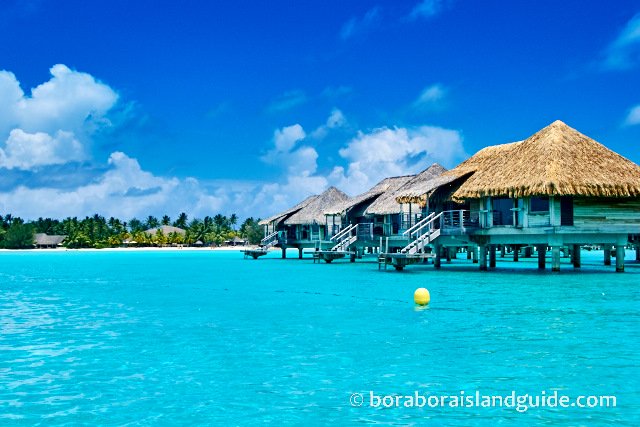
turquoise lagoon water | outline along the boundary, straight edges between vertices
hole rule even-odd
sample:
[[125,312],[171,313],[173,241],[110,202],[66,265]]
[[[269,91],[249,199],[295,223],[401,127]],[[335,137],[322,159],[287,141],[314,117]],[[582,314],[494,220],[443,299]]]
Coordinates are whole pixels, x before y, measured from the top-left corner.
[[[0,259],[0,421],[4,425],[211,425],[359,425],[370,423],[393,425],[637,425],[640,418],[639,326],[640,322],[640,264],[628,263],[625,275],[600,266],[601,254],[583,253],[583,271],[575,274],[567,264],[559,274],[537,272],[534,259],[516,263],[499,261],[498,271],[482,273],[465,260],[455,260],[436,272],[432,266],[415,266],[404,272],[380,271],[372,262],[313,264],[311,260],[280,260],[277,252],[258,260],[244,260],[239,252],[69,252],[45,253],[2,253]],[[468,394],[551,393],[555,390],[568,395],[616,395],[617,408],[533,408],[523,413],[508,408],[371,408],[368,395],[457,394],[463,389]],[[429,288],[433,300],[426,310],[415,310],[412,293],[420,285]],[[365,404],[359,407],[350,406],[351,393],[363,393]]]

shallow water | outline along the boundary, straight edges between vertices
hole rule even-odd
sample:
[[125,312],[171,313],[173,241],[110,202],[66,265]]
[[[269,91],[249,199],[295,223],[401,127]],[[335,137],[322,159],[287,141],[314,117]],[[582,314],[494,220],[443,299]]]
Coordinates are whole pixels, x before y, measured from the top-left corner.
[[[239,252],[71,252],[3,253],[0,258],[0,423],[10,425],[142,425],[191,424],[249,425],[269,422],[274,425],[379,424],[406,425],[429,423],[435,425],[636,425],[640,417],[640,289],[640,264],[628,262],[623,275],[601,266],[602,253],[583,252],[583,267],[578,274],[564,261],[562,273],[538,272],[534,258],[515,263],[499,259],[497,271],[481,272],[466,260],[455,260],[438,271],[427,265],[413,266],[404,272],[378,271],[376,262],[313,264],[311,260],[280,260],[278,252],[258,260],[244,260]],[[558,392],[567,395],[616,395],[616,408],[532,408],[523,413],[511,408],[369,408],[369,390],[378,395],[438,394],[457,395],[461,392],[491,394]],[[432,301],[427,309],[415,310],[412,292],[421,285],[430,289]],[[361,407],[350,406],[351,393],[362,393],[367,401]]]

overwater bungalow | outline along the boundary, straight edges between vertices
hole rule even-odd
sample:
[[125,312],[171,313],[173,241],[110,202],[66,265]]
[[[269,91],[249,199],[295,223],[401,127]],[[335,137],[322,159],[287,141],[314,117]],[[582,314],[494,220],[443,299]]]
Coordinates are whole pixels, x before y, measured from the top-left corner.
[[348,195],[334,187],[331,187],[321,194],[309,197],[299,204],[288,210],[261,221],[261,225],[265,226],[265,238],[262,242],[263,247],[279,245],[282,249],[282,256],[286,257],[286,248],[298,248],[300,258],[304,248],[322,248],[331,244],[330,238],[333,228],[328,222],[324,213],[326,209],[338,203],[344,202],[349,199]]
[[[402,206],[396,199],[398,192],[405,188],[418,182],[427,181],[436,177],[446,170],[438,164],[434,164],[417,175],[410,175],[387,178],[381,181],[368,191],[341,203],[335,205],[326,211],[327,221],[336,231],[331,238],[334,243],[329,251],[348,252],[354,255],[362,254],[366,248],[381,250],[384,242],[385,248],[392,247],[403,247],[409,242],[403,232],[421,219],[423,212],[419,209],[403,211]],[[323,257],[326,261],[332,258]]]
[[634,163],[560,121],[556,121],[523,141],[488,147],[482,150],[458,166],[427,183],[415,185],[397,196],[397,201],[405,205],[410,204],[428,208],[432,212],[410,230],[411,242],[396,255],[384,260],[400,269],[411,262],[401,257],[433,250],[434,264],[439,267],[442,248],[466,246],[474,252],[482,270],[487,270],[487,253],[490,267],[495,267],[496,247],[507,245],[514,248],[514,260],[518,259],[518,247],[536,248],[538,252],[538,267],[545,268],[546,251],[551,248],[552,270],[559,271],[561,251],[570,254],[574,267],[580,267],[580,247],[587,244],[605,247],[605,264],[610,264],[612,247],[616,248],[616,271],[624,271],[625,245],[632,243],[638,245],[640,230],[640,167]]

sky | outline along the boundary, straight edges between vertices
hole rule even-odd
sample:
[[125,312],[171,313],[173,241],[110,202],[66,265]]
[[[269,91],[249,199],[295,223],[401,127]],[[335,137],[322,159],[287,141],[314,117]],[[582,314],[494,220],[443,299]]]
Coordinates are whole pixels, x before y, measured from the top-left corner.
[[437,161],[449,169],[485,146],[521,140],[558,119],[640,164],[640,1],[556,1],[437,0],[375,1],[231,1],[103,0],[1,0],[0,13],[0,212],[29,219],[99,214],[126,219],[185,212],[191,217],[236,213],[240,218],[269,216],[333,185],[351,195],[365,191],[384,177],[416,173]]

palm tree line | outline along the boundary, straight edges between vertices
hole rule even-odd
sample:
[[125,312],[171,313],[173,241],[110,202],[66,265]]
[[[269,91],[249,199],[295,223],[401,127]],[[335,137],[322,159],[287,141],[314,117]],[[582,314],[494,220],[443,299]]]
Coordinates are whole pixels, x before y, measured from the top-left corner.
[[[252,244],[259,243],[262,236],[262,230],[258,223],[259,219],[247,218],[237,229],[238,219],[237,214],[206,216],[202,219],[196,218],[190,219],[183,211],[173,222],[170,216],[164,215],[160,218],[150,215],[144,219],[132,218],[127,222],[114,217],[106,218],[98,214],[82,219],[75,217],[68,217],[62,220],[47,218],[39,218],[34,221],[26,221],[10,214],[0,215],[0,246],[7,248],[33,248],[35,233],[45,233],[49,235],[66,235],[63,245],[69,248],[96,248],[117,247],[132,243],[137,246],[159,246],[175,244],[192,245],[199,241],[204,245],[220,245],[236,236],[246,239]],[[165,235],[160,226],[175,226],[186,231],[184,233],[172,232]],[[158,228],[155,233],[147,233],[146,230]]]

